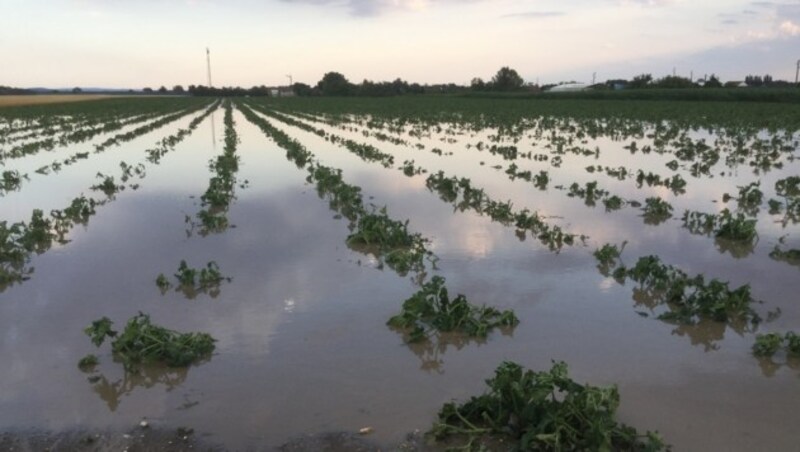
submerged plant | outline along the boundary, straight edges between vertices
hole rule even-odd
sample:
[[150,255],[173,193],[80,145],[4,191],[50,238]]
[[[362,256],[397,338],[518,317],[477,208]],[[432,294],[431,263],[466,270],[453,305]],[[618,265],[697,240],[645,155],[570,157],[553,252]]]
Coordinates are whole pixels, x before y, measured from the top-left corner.
[[645,218],[645,222],[649,224],[659,224],[672,217],[673,207],[667,202],[657,197],[650,197],[645,199],[645,205],[643,208],[643,217]]
[[765,334],[760,334],[756,336],[756,340],[752,348],[754,354],[758,356],[771,357],[780,349],[783,344],[783,336],[778,333],[769,333]]
[[89,187],[93,190],[97,190],[102,191],[105,195],[110,197],[119,191],[124,189],[124,185],[117,185],[113,176],[106,176],[101,173],[97,173],[97,177],[102,179],[102,182],[91,187]]
[[748,219],[744,214],[740,213],[733,215],[728,209],[724,209],[717,215],[694,211],[685,211],[683,218],[683,225],[693,233],[709,233],[713,232],[716,237],[737,241],[750,242],[757,237],[756,224],[757,220],[753,219]]
[[99,363],[98,357],[93,354],[88,354],[80,359],[78,363],[78,367],[82,370],[87,370],[95,366]]
[[430,282],[423,284],[422,288],[403,303],[401,313],[391,318],[387,323],[390,327],[406,330],[409,334],[409,342],[418,342],[426,339],[431,329],[441,332],[458,332],[473,337],[485,337],[494,327],[512,327],[520,323],[512,310],[500,311],[491,307],[482,306],[478,307],[469,303],[465,296],[460,294],[456,297],[451,299],[445,286],[445,279],[440,276],[434,276]]
[[[219,270],[219,266],[213,261],[208,262],[204,268],[197,269],[188,266],[185,260],[181,260],[177,273],[174,275],[181,287],[185,289],[190,289],[203,291],[209,289],[218,287],[224,281],[231,281],[231,278],[223,276]],[[161,289],[165,281],[168,285],[168,282],[162,273],[157,279],[157,284]]]
[[605,244],[600,248],[594,251],[593,255],[599,262],[603,266],[608,266],[614,263],[620,257],[622,250],[627,242],[623,242],[622,246],[618,247],[613,244]]
[[444,404],[430,433],[437,440],[451,438],[463,440],[465,450],[478,449],[480,440],[510,440],[513,450],[560,451],[657,451],[668,448],[658,433],[648,432],[642,435],[634,428],[616,421],[616,414],[620,401],[617,387],[597,387],[578,383],[569,377],[567,365],[562,362],[554,363],[549,371],[534,372],[512,362],[503,362],[495,371],[494,377],[486,380],[488,391],[463,403],[452,402]]
[[639,259],[633,267],[618,266],[613,272],[613,276],[622,283],[627,278],[639,283],[639,291],[644,293],[657,304],[664,305],[669,310],[659,315],[658,319],[688,324],[695,324],[702,319],[724,322],[758,323],[762,321],[752,307],[755,302],[751,295],[749,284],[730,290],[728,283],[715,279],[707,280],[701,275],[690,277],[678,268],[662,263],[657,256],[646,256]]
[[142,365],[159,363],[172,367],[185,367],[202,360],[211,355],[215,348],[215,340],[209,334],[193,332],[187,333],[180,333],[151,323],[149,315],[140,313],[129,320],[121,334],[111,329],[113,323],[106,317],[93,322],[84,331],[96,346],[100,347],[106,338],[112,338],[111,347],[115,358],[122,362],[126,370],[135,371]]

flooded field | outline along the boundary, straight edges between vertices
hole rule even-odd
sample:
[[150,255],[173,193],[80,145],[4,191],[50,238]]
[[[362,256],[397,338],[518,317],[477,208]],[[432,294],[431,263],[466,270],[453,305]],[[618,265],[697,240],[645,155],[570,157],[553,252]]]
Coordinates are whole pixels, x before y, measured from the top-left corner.
[[[533,371],[546,371],[562,360],[577,383],[618,389],[617,420],[643,433],[654,430],[675,450],[791,450],[797,448],[800,398],[800,277],[800,162],[800,113],[793,105],[728,103],[504,100],[425,97],[389,99],[112,99],[71,104],[0,109],[0,195],[0,357],[0,432],[126,431],[143,421],[162,429],[191,428],[197,436],[231,450],[274,449],[302,435],[369,430],[364,439],[386,450],[396,449],[412,431],[430,431],[443,404],[483,394],[501,362],[513,362]],[[209,333],[215,347],[188,366],[123,365],[130,356],[94,345],[83,329],[105,316],[120,330],[140,312],[173,331]],[[430,315],[420,300],[436,300],[442,310],[467,312],[463,318]],[[97,365],[77,366],[87,354],[96,354]]]

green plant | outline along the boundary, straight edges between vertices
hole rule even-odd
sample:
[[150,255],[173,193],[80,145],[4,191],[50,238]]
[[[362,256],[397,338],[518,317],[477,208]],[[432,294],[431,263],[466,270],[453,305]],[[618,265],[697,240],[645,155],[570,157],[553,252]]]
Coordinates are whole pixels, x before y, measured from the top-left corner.
[[760,334],[756,336],[756,340],[752,348],[755,355],[769,357],[774,355],[780,348],[783,344],[783,336],[777,333],[769,333],[765,334]]
[[626,242],[623,242],[622,248],[618,248],[615,244],[605,244],[600,248],[594,251],[593,255],[599,261],[601,265],[607,266],[614,263],[620,256]]
[[100,347],[106,338],[113,338],[111,343],[112,351],[116,359],[120,360],[127,371],[136,371],[142,365],[161,363],[171,367],[185,367],[202,360],[211,355],[215,348],[215,339],[205,333],[180,333],[151,323],[149,315],[140,312],[137,316],[132,317],[127,323],[123,331],[119,333],[111,329],[112,323],[108,318],[104,317],[94,322],[84,330],[96,346]]
[[667,202],[657,197],[648,197],[645,201],[645,205],[643,208],[643,217],[645,218],[645,222],[649,224],[658,224],[672,217],[673,207]]
[[581,450],[654,451],[666,449],[665,443],[657,433],[648,432],[641,436],[634,428],[618,422],[615,418],[620,401],[616,387],[597,387],[578,383],[569,377],[567,365],[562,362],[554,363],[550,371],[534,372],[512,362],[503,362],[495,371],[494,377],[487,380],[488,392],[460,404],[453,402],[444,404],[430,433],[437,440],[453,437],[465,440],[464,449],[476,449],[480,440],[489,437],[508,438],[514,450],[558,451],[567,450]]
[[615,279],[622,281],[628,278],[640,284],[638,288],[657,304],[665,306],[669,309],[659,315],[659,319],[687,324],[693,324],[702,319],[724,322],[735,321],[745,323],[759,323],[761,319],[750,306],[756,302],[751,296],[749,284],[731,290],[726,282],[713,279],[708,281],[701,275],[690,277],[678,268],[662,263],[657,256],[646,256],[639,259],[633,267],[618,266],[612,273]]
[[624,203],[623,199],[616,195],[612,195],[612,196],[604,198],[602,201],[607,211],[611,211],[620,209]]
[[800,196],[800,176],[790,176],[776,181],[775,185],[775,189],[776,193],[780,196],[789,197],[796,197]]
[[97,190],[101,191],[109,197],[125,188],[121,185],[117,185],[113,176],[106,176],[101,173],[97,173],[97,177],[103,179],[101,183],[89,187],[93,190]]
[[791,355],[800,356],[800,335],[793,332],[787,332],[784,338],[785,339],[787,352]]
[[87,370],[97,365],[99,361],[97,356],[93,354],[88,354],[79,360],[78,367],[82,370]]
[[[187,289],[199,290],[201,291],[218,287],[224,281],[231,281],[231,278],[223,276],[219,270],[219,266],[213,261],[208,262],[204,268],[197,269],[188,266],[185,260],[181,260],[177,273],[174,275],[181,287]],[[165,276],[162,280],[163,273],[156,280],[157,285],[163,290],[163,283],[169,284]]]
[[163,273],[158,275],[156,279],[156,284],[159,289],[163,292],[167,291],[171,286],[171,284],[166,276]]
[[445,332],[453,331],[462,333],[472,337],[485,337],[493,328],[502,326],[511,327],[517,325],[519,321],[511,310],[501,311],[494,308],[483,306],[479,307],[469,303],[463,294],[451,299],[445,286],[445,279],[440,276],[434,276],[430,282],[423,284],[422,288],[403,303],[401,313],[389,319],[387,326],[407,331],[409,335],[409,342],[418,342],[426,339],[430,330]]
[[737,200],[740,209],[743,209],[751,211],[758,208],[758,206],[763,202],[763,192],[760,191],[760,180],[744,186],[737,187],[739,190],[739,194]]

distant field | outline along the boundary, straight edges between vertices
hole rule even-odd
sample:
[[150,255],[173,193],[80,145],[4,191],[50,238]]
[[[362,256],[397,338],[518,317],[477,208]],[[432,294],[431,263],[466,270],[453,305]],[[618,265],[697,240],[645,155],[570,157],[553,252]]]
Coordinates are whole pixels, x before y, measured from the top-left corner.
[[111,96],[104,94],[56,94],[54,95],[6,95],[0,96],[0,107],[29,105],[73,102],[102,99]]

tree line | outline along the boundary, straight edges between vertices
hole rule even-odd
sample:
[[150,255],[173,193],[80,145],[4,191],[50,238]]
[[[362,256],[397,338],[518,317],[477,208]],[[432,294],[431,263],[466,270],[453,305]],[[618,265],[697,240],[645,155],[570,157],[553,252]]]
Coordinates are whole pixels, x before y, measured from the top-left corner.
[[[557,84],[537,85],[526,83],[516,70],[506,66],[499,69],[491,79],[486,81],[478,77],[473,78],[468,86],[451,83],[445,84],[424,85],[408,82],[398,78],[393,81],[383,81],[377,82],[364,79],[360,84],[351,83],[342,73],[332,71],[327,73],[313,86],[298,82],[288,87],[272,88],[262,85],[249,88],[238,87],[214,87],[199,85],[189,85],[186,89],[181,85],[176,85],[171,88],[164,86],[154,89],[146,86],[140,92],[144,94],[162,95],[223,96],[249,96],[253,97],[277,95],[318,96],[361,96],[374,97],[431,94],[455,94],[469,92],[500,92],[504,93],[545,91],[555,86],[576,82],[564,82]],[[594,90],[625,89],[680,89],[738,87],[743,84],[749,87],[792,87],[796,84],[781,80],[776,80],[770,75],[747,75],[743,82],[733,81],[724,83],[714,74],[698,80],[672,75],[656,79],[650,74],[641,74],[629,79],[614,79],[584,87]],[[36,94],[34,91],[4,86],[0,86],[0,94]],[[81,88],[73,88],[72,93],[82,93]],[[127,93],[136,93],[133,89]]]

